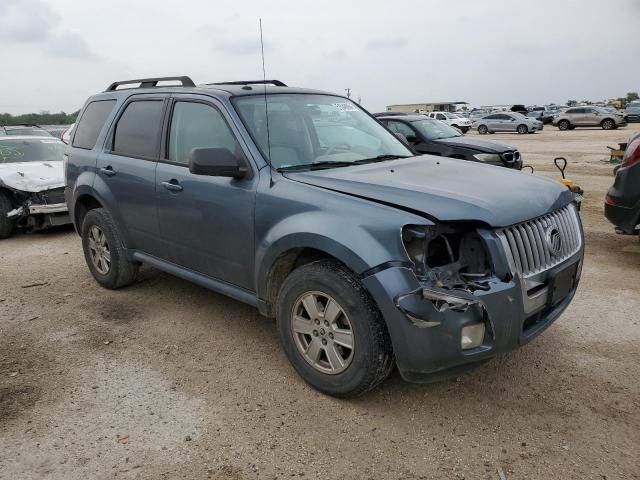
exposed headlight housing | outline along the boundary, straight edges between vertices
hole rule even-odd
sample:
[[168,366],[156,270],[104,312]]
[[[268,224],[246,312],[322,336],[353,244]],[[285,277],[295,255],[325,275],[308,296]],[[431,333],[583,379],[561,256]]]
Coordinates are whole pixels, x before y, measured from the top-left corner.
[[500,155],[498,154],[486,153],[479,153],[481,154],[476,154],[475,153],[474,158],[482,162],[500,162],[501,160]]
[[413,264],[413,269],[418,279],[432,286],[441,288],[488,289],[482,282],[491,274],[490,262],[482,240],[475,230],[469,227],[442,225],[431,226],[417,225],[406,225],[402,231],[402,239],[407,255]]

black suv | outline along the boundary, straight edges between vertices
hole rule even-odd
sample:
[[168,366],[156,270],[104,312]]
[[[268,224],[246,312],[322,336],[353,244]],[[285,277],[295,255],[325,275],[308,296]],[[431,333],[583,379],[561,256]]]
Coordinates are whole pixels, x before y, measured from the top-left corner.
[[402,376],[409,381],[428,381],[458,374],[462,369],[524,344],[546,329],[572,301],[580,276],[583,253],[582,226],[570,192],[554,181],[484,164],[426,155],[417,156],[371,115],[349,99],[329,93],[285,86],[282,82],[233,82],[197,86],[187,77],[175,77],[180,86],[168,86],[159,78],[114,83],[104,92],[92,96],[84,105],[67,151],[66,198],[75,227],[80,234],[87,264],[96,281],[107,288],[120,288],[134,281],[140,264],[145,263],[254,306],[265,316],[275,317],[283,348],[296,371],[313,387],[335,396],[358,395],[376,386],[397,366]]
[[412,147],[419,153],[462,159],[521,170],[522,166],[522,159],[520,153],[515,147],[497,142],[466,137],[456,129],[438,120],[427,118],[423,115],[396,115],[392,116],[376,115],[378,119],[393,132],[403,136]]

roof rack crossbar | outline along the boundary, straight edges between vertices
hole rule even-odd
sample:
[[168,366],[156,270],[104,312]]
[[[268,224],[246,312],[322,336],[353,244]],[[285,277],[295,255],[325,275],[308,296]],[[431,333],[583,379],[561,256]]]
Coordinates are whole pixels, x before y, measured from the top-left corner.
[[257,84],[259,85],[264,84],[268,84],[281,87],[286,87],[287,85],[283,82],[279,80],[260,80],[238,81],[218,82],[206,84],[209,85],[246,85]]
[[179,81],[183,87],[195,87],[195,84],[191,78],[187,76],[175,76],[171,77],[161,77],[153,78],[137,79],[114,82],[104,91],[116,91],[120,86],[132,84],[141,84],[137,88],[155,88],[159,82],[168,81]]

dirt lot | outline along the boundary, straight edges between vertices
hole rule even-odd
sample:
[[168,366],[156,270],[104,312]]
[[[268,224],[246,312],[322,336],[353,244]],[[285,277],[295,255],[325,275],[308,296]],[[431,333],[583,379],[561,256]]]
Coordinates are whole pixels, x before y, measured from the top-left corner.
[[17,236],[0,244],[0,479],[91,479],[112,478],[189,479],[316,478],[429,479],[472,478],[543,479],[640,479],[640,295],[640,245],[637,238],[616,235],[602,214],[602,198],[612,179],[610,166],[602,163],[607,146],[625,140],[632,128],[613,131],[588,130],[561,132],[550,128],[536,135],[496,134],[487,138],[517,145],[539,174],[556,176],[550,160],[559,153],[569,158],[568,174],[587,191],[583,207],[587,252],[581,287],[571,307],[545,334],[518,351],[500,357],[455,382],[426,385],[405,384],[395,373],[381,388],[358,400],[342,401],[324,396],[306,386],[288,363],[279,346],[274,324],[247,306],[147,267],[136,285],[117,292],[98,288],[84,263],[79,237],[71,230]]

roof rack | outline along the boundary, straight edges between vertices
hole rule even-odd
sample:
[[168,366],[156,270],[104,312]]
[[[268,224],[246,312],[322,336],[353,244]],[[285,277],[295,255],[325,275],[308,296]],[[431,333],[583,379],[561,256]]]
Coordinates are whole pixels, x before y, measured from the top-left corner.
[[132,88],[153,88],[157,86],[158,82],[171,81],[179,81],[183,87],[195,87],[195,84],[191,78],[187,76],[176,76],[172,77],[163,77],[139,79],[120,81],[112,83],[105,91],[113,91],[117,90],[119,86],[133,84],[141,84],[137,87]]
[[268,84],[281,87],[286,87],[287,85],[281,81],[273,79],[275,80],[261,80],[239,81],[234,81],[220,82],[210,83],[206,85],[248,85],[257,84],[259,85],[264,84]]

